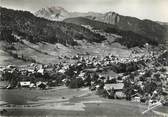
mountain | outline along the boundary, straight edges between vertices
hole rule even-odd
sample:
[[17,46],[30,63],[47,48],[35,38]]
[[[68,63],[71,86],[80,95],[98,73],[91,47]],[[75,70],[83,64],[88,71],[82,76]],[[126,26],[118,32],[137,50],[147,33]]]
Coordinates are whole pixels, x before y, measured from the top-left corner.
[[64,22],[71,23],[83,26],[87,26],[92,27],[93,30],[99,30],[106,33],[110,34],[114,34],[122,37],[123,38],[118,38],[114,41],[119,43],[120,43],[120,44],[128,47],[129,48],[135,47],[137,46],[141,47],[146,43],[148,43],[152,45],[158,45],[160,42],[160,40],[156,40],[151,38],[149,38],[143,35],[141,35],[137,33],[131,31],[123,30],[119,29],[118,26],[111,24],[104,23],[99,21],[93,20],[87,18],[81,17],[77,17],[75,18],[69,18],[64,20]]
[[57,20],[62,20],[71,16],[71,15],[68,11],[61,7],[58,7],[55,6],[51,7],[43,8],[39,10],[36,12],[35,13],[36,16],[38,17],[42,17],[47,19],[54,20],[59,21]]
[[[0,64],[7,64],[15,63],[12,61],[19,61],[19,63],[26,62],[34,62],[47,64],[49,63],[53,64],[61,61],[65,62],[64,56],[72,57],[73,56],[79,54],[86,56],[90,55],[93,56],[97,56],[102,57],[110,54],[119,55],[124,57],[130,55],[131,50],[127,48],[131,48],[137,46],[143,46],[146,42],[153,45],[157,45],[161,41],[152,38],[148,38],[147,36],[136,33],[132,31],[126,30],[121,30],[118,25],[105,23],[101,21],[97,21],[96,19],[98,16],[101,20],[102,14],[98,14],[93,12],[86,13],[87,16],[83,17],[68,18],[63,21],[55,21],[47,20],[46,18],[38,17],[34,15],[27,11],[21,11],[4,8],[0,7],[0,54],[1,58]],[[51,12],[55,12],[59,9],[52,8]],[[73,62],[74,61],[68,58],[69,62]],[[87,28],[91,25],[91,29]],[[64,9],[58,8],[62,11]],[[76,14],[75,12],[72,13]]]
[[[120,30],[126,31],[130,31],[142,36],[150,39],[155,41],[159,41],[159,43],[168,43],[166,42],[168,39],[168,29],[166,25],[162,25],[156,22],[149,20],[141,20],[137,18],[128,16],[123,16],[118,14],[114,12],[108,12],[98,17],[92,16],[84,17],[90,20],[97,21],[104,23],[113,25],[113,27],[115,27]],[[72,18],[67,18],[69,19],[64,21],[66,21],[71,20],[73,23]],[[74,18],[76,22],[78,22],[77,19]],[[82,20],[78,18],[80,21]],[[108,25],[107,27],[109,27]]]
[[43,8],[39,10],[34,13],[36,15],[34,16],[41,17],[51,20],[56,21],[61,21],[67,18],[78,17],[82,16],[83,17],[91,16],[92,17],[102,17],[103,15],[104,14],[93,12],[82,13],[78,12],[69,12],[63,8],[58,6],[53,6],[51,7]]
[[[93,32],[88,29],[81,26],[76,25],[63,22],[52,21],[42,18],[37,17],[27,11],[21,11],[4,8],[0,7],[0,56],[3,56],[4,60],[0,64],[7,62],[7,65],[10,57],[9,56],[26,61],[34,62],[47,63],[55,62],[58,60],[58,56],[64,55],[73,55],[77,53],[77,51],[73,48],[76,46],[80,48],[83,43],[79,43],[79,42],[92,43],[100,43],[107,39],[102,36]],[[85,53],[85,50],[81,49],[81,53]],[[16,59],[11,59],[9,60],[13,60],[8,63],[13,63],[12,61]],[[7,57],[7,60],[5,60],[5,57]]]
[[[52,7],[50,8],[43,8],[43,9],[36,12],[36,16],[38,16],[46,18],[52,20],[63,20],[71,18],[80,17],[84,17],[91,20],[102,22],[107,24],[111,24],[118,28],[119,29],[125,31],[130,31],[140,35],[144,37],[149,38],[156,41],[160,40],[160,43],[166,43],[165,40],[168,40],[168,30],[167,26],[164,26],[156,22],[150,20],[144,19],[146,20],[141,20],[135,17],[125,16],[119,14],[111,11],[103,14],[103,13],[90,12],[86,13],[73,12],[69,12],[66,10],[60,7]],[[59,13],[65,14],[67,15],[60,15],[59,14],[60,18],[54,18],[52,17]],[[55,9],[53,10],[47,10],[49,9]],[[42,13],[44,12],[45,10],[45,13]],[[62,18],[60,17],[63,16]]]
[[75,24],[78,25],[88,25],[95,29],[96,30],[105,30],[107,28],[113,28],[111,27],[118,28],[116,26],[109,24],[94,20],[90,19],[87,17],[76,17],[72,18],[68,18],[64,20],[64,22],[69,23]]
[[0,18],[1,25],[0,23],[1,30],[0,28],[1,34],[1,40],[9,40],[9,38],[5,38],[11,36],[10,39],[11,37],[10,41],[14,41],[14,39],[12,39],[12,36],[15,35],[21,36],[23,38],[32,42],[38,42],[42,41],[52,43],[58,43],[58,42],[65,45],[70,44],[68,45],[73,45],[77,44],[75,40],[82,39],[84,39],[90,42],[100,42],[104,40],[100,35],[96,34],[85,28],[81,26],[73,25],[75,24],[70,24],[63,22],[56,22],[47,20],[43,18],[39,18],[35,16],[29,12],[25,11],[15,11],[10,9],[2,8],[1,9],[1,20]]
[[131,31],[138,34],[148,38],[150,38],[154,40],[159,40],[163,43],[165,43],[164,40],[167,40],[168,37],[167,36],[168,32],[166,28],[164,26],[157,23],[153,21],[149,20],[141,20],[137,18],[128,16],[124,16],[117,14],[119,13],[111,12],[107,12],[107,14],[106,12],[102,18],[99,18],[101,17],[95,18],[95,20],[106,23],[115,25],[119,29],[127,31]]

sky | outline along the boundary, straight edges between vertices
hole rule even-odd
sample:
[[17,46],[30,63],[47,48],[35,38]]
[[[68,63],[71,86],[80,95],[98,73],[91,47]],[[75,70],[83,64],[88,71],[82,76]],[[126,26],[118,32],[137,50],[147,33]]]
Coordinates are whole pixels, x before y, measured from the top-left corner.
[[136,17],[142,19],[150,19],[156,21],[168,22],[168,0],[0,0],[0,6],[9,8],[14,9],[25,10],[29,11],[33,13],[38,10],[42,8],[53,6],[60,6],[64,8],[69,11],[86,12],[92,11],[95,12],[100,12],[104,13],[106,12],[113,11],[126,16],[131,16]]

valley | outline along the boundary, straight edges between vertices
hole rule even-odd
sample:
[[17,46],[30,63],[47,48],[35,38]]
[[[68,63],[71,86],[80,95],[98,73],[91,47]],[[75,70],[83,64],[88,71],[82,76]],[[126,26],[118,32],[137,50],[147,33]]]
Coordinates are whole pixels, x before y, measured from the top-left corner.
[[167,116],[168,92],[168,53],[167,42],[168,29],[166,23],[147,20],[141,20],[137,18],[128,16],[123,16],[114,12],[99,13],[93,12],[84,13],[76,12],[70,12],[61,7],[52,7],[42,8],[33,14],[28,11],[16,10],[0,7],[0,115],[5,116],[31,116],[29,117],[37,116],[90,117],[136,117],[158,117]]

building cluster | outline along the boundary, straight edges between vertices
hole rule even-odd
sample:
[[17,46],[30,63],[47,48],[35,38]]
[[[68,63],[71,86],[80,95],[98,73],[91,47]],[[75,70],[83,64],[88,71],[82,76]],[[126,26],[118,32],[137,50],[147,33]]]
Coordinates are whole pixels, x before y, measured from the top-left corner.
[[[11,65],[4,67],[0,67],[1,75],[1,81],[8,81],[8,85],[5,88],[9,89],[16,88],[26,87],[33,88],[47,89],[49,87],[64,85],[70,88],[74,88],[89,87],[91,91],[95,91],[98,95],[112,99],[125,99],[139,102],[143,102],[145,103],[150,101],[148,100],[157,101],[161,101],[166,104],[168,97],[168,67],[160,64],[157,60],[159,58],[150,54],[146,55],[146,54],[139,55],[134,54],[126,58],[118,57],[113,55],[109,55],[102,58],[98,58],[97,56],[84,57],[84,56],[75,56],[76,62],[69,64],[65,63],[61,63],[48,65],[36,64],[33,63],[29,65],[21,66],[15,66]],[[112,70],[116,75],[109,74]]]

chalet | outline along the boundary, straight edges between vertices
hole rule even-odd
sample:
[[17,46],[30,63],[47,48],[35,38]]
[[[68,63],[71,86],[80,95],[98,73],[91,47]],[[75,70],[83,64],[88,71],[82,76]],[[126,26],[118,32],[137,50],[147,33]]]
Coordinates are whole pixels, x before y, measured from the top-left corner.
[[31,81],[21,81],[20,84],[21,87],[29,87],[31,83],[29,82]]
[[108,90],[112,89],[110,88],[113,87],[115,91],[119,92],[122,91],[124,84],[122,83],[119,83],[115,84],[105,84],[104,89]]

